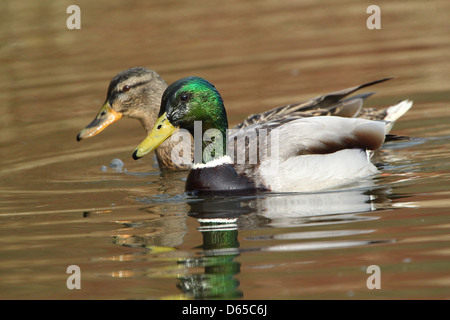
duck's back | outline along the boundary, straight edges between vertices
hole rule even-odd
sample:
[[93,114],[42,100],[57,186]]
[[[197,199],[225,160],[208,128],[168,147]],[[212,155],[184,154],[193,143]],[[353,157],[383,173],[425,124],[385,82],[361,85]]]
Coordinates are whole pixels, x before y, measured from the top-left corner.
[[[238,141],[239,136],[247,136],[245,147],[247,152],[245,160],[249,161],[254,150],[258,151],[256,164],[240,163],[237,158],[233,159],[236,164],[236,169],[240,174],[245,174],[255,181],[256,185],[276,192],[293,191],[312,191],[332,188],[375,173],[377,169],[370,161],[370,151],[380,148],[383,144],[386,132],[386,123],[382,121],[373,121],[356,118],[347,118],[328,116],[293,120],[279,126],[264,126],[258,125],[250,126],[235,133],[233,137]],[[251,134],[252,129],[257,131],[265,134]],[[268,133],[264,138],[266,132],[261,131],[269,128]],[[244,148],[237,143],[236,148]]]

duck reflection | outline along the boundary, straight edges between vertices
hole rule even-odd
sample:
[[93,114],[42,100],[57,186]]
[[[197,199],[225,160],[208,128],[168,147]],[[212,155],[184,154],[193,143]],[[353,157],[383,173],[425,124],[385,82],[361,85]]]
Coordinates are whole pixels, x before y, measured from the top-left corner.
[[[166,213],[155,219],[137,223],[127,222],[129,229],[126,240],[122,234],[115,243],[127,246],[141,246],[150,249],[144,254],[149,259],[160,262],[165,261],[165,266],[148,267],[142,270],[138,270],[131,276],[160,277],[176,278],[176,285],[183,298],[194,299],[237,299],[243,297],[244,293],[240,287],[239,276],[241,269],[240,255],[250,251],[259,251],[263,252],[320,250],[373,244],[371,239],[355,240],[352,236],[371,233],[375,230],[361,229],[352,223],[379,218],[369,213],[385,206],[390,202],[390,188],[362,188],[318,193],[278,194],[268,194],[234,197],[191,197],[184,194],[169,198],[154,197],[140,200],[152,205],[141,209],[155,216],[162,210]],[[192,251],[176,249],[184,244],[183,237],[194,232],[188,230],[186,219],[195,219],[198,223],[197,230],[202,236],[201,244]],[[256,236],[246,234],[244,238],[239,238],[239,231],[244,232],[251,229],[265,230]],[[301,229],[312,225],[316,226],[314,231]],[[340,224],[344,228],[326,227],[331,224]],[[141,255],[129,259],[141,259]],[[289,227],[293,232],[287,232]]]
[[275,251],[277,247],[270,248],[266,247],[247,249],[239,248],[238,230],[254,228],[289,227],[314,221],[322,224],[341,223],[363,219],[356,214],[375,210],[375,203],[381,196],[385,202],[385,190],[349,190],[351,191],[328,192],[316,194],[268,194],[259,196],[222,198],[215,197],[198,199],[189,203],[190,208],[188,214],[199,221],[198,231],[202,233],[203,239],[201,256],[189,258],[179,262],[189,269],[203,268],[202,272],[185,275],[179,278],[178,288],[189,298],[202,299],[222,299],[241,298],[243,294],[239,287],[237,276],[240,272],[241,264],[236,258],[243,252],[251,250]]
[[203,241],[201,247],[203,256],[186,259],[180,262],[190,268],[203,268],[203,272],[187,275],[179,278],[178,288],[187,296],[198,299],[228,299],[239,298],[244,295],[239,289],[239,282],[235,277],[240,271],[241,263],[234,259],[240,255],[239,247],[237,219],[242,215],[247,214],[255,210],[243,205],[238,199],[227,199],[209,198],[202,201],[197,201],[190,203],[189,215],[197,219],[200,225],[197,229],[202,233]]
[[372,191],[356,190],[346,190],[344,191],[334,191],[318,193],[288,194],[271,194],[255,204],[260,214],[269,220],[268,225],[275,227],[291,227],[301,225],[313,221],[325,221],[329,219],[335,220],[348,219],[351,215],[355,219],[355,213],[370,212],[377,209],[373,201],[377,198]]

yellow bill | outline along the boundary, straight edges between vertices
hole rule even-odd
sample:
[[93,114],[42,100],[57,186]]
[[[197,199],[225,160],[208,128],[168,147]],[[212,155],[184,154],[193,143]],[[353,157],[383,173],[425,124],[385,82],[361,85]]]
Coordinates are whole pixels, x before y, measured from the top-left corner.
[[166,113],[164,113],[156,122],[152,130],[148,136],[143,140],[135,150],[132,157],[136,160],[144,156],[154,150],[163,142],[169,137],[170,137],[177,128],[172,125],[167,118]]
[[89,124],[82,130],[81,130],[77,136],[77,141],[94,136],[99,133],[108,126],[113,123],[122,118],[122,113],[114,111],[110,105],[108,100],[102,107],[97,115],[93,121]]

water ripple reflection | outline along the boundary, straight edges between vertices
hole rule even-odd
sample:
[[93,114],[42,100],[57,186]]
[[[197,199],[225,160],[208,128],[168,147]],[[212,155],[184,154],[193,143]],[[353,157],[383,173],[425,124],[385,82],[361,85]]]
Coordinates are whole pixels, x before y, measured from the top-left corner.
[[[360,224],[379,219],[373,213],[377,208],[378,203],[387,203],[389,195],[390,188],[360,188],[319,193],[279,194],[270,194],[242,197],[217,197],[193,198],[186,195],[143,197],[138,202],[149,204],[144,210],[161,213],[161,206],[188,204],[188,220],[176,219],[176,224],[166,228],[160,233],[165,238],[157,238],[152,234],[144,231],[148,228],[153,228],[166,218],[172,219],[177,217],[176,210],[153,221],[121,222],[126,228],[124,235],[113,237],[116,244],[134,247],[139,246],[146,248],[146,252],[134,257],[135,261],[143,259],[152,263],[152,267],[138,268],[133,272],[129,269],[113,273],[116,277],[176,278],[180,297],[200,299],[210,298],[233,299],[243,297],[238,276],[241,272],[240,256],[258,252],[298,252],[322,250],[336,250],[395,242],[395,239],[371,239],[369,235],[377,231],[372,228],[361,228]],[[181,225],[197,221],[197,230],[202,236],[200,243],[191,248],[181,248],[185,232]],[[250,268],[272,268],[270,263],[250,266]],[[300,259],[296,263],[309,264],[315,261]],[[355,222],[359,222],[358,226],[351,227]],[[318,226],[319,230],[309,230]],[[154,266],[160,262],[161,266]]]

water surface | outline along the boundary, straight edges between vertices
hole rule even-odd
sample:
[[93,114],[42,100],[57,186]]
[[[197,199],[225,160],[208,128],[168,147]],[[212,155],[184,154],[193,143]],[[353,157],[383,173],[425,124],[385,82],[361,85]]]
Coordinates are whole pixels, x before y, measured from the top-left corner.
[[[333,2],[287,1],[232,1],[220,7],[209,1],[96,2],[78,1],[82,14],[81,30],[66,29],[66,4],[52,1],[5,1],[0,4],[0,144],[1,148],[0,167],[0,299],[167,299],[192,298],[263,299],[448,299],[450,295],[450,200],[450,118],[449,1],[410,1],[406,4],[379,1],[382,12],[382,30],[367,30],[366,5],[358,1]],[[416,137],[412,140],[386,144],[373,158],[380,170],[367,186],[315,193],[203,198],[189,197],[183,193],[186,172],[160,172],[152,156],[134,162],[130,155],[145,134],[139,123],[125,118],[92,139],[76,142],[76,133],[93,119],[103,102],[109,81],[118,71],[134,66],[143,66],[157,70],[169,83],[187,75],[199,75],[214,83],[224,98],[231,124],[238,123],[249,114],[388,76],[397,77],[372,89],[378,92],[367,101],[367,106],[388,106],[406,98],[414,100],[414,106],[396,125],[392,133]],[[70,264],[81,268],[81,290],[69,290],[66,284]],[[368,266],[378,265],[381,273],[381,290],[367,288]],[[114,158],[123,160],[123,167],[114,169],[108,166]]]

